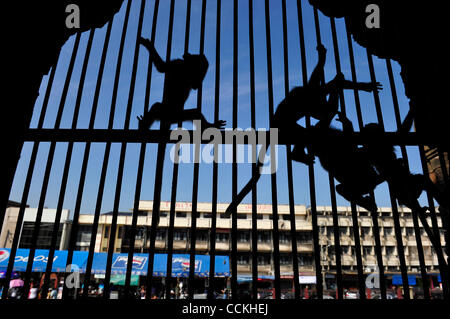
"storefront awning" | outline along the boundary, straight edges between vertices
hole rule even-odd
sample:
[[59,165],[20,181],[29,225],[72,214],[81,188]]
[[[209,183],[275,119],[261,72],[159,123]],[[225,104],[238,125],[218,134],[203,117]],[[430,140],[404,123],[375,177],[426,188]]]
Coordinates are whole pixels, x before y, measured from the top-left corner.
[[[32,269],[33,272],[45,272],[47,267],[49,250],[36,249]],[[30,249],[17,249],[16,252],[14,266],[13,270],[21,272],[26,271]],[[55,250],[53,259],[52,272],[65,272],[68,251]],[[87,260],[88,252],[80,251],[74,251],[72,261],[72,265],[76,265],[79,269],[83,269]],[[7,269],[11,249],[7,248],[0,248],[0,269],[5,270]]]
[[[174,254],[172,257],[172,277],[189,277],[190,256],[187,254]],[[133,257],[132,275],[147,275],[148,263],[149,254],[135,253]],[[111,265],[111,274],[125,274],[127,270],[128,253],[114,253]],[[209,277],[210,265],[210,256],[204,255],[196,255],[195,260],[195,275],[201,277]],[[32,270],[34,272],[46,272],[48,257],[48,250],[36,249]],[[215,256],[215,277],[226,277],[230,276],[229,256]],[[153,276],[165,277],[167,270],[167,254],[155,254],[154,259]],[[107,257],[107,253],[94,253],[94,256],[91,270],[92,274],[104,274],[106,271]],[[72,271],[77,270],[81,272],[85,272],[88,255],[88,251],[74,251],[72,262]],[[29,253],[29,249],[17,249],[15,258],[14,269],[12,270],[21,272],[26,271]],[[60,251],[55,251],[52,267],[52,272],[64,272],[66,268],[67,255],[68,251]],[[8,264],[10,253],[10,249],[3,247],[0,251],[0,270],[6,270]]]
[[[174,254],[172,257],[172,277],[189,277],[190,258],[189,254]],[[133,257],[132,275],[147,275],[148,263],[149,254],[135,253]],[[194,272],[196,276],[203,277],[209,277],[210,263],[210,256],[204,255],[195,255],[195,268]],[[122,253],[115,253],[112,260],[111,269],[111,274],[125,274],[127,269],[128,254]],[[162,277],[166,277],[167,271],[167,254],[154,254],[153,276]],[[229,256],[215,256],[215,277],[226,277],[230,275]],[[92,268],[92,273],[97,274],[105,273],[107,258],[107,253],[96,253],[94,257]]]
[[[395,285],[402,285],[402,276],[400,275],[393,275],[392,278],[392,284]],[[408,275],[408,283],[411,287],[412,286],[416,285],[416,277],[413,275]]]

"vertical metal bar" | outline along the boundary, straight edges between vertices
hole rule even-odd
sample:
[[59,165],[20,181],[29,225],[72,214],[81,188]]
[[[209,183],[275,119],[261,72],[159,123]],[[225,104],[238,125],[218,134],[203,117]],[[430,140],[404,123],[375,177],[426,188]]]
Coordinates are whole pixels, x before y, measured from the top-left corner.
[[[294,293],[295,299],[300,299],[300,294],[299,275],[297,253],[297,239],[296,232],[295,211],[294,190],[292,166],[291,151],[291,145],[286,145],[287,163],[288,187],[290,217],[290,229],[292,249],[292,261],[294,284]],[[289,71],[288,52],[287,25],[286,0],[282,0],[283,34],[284,63],[285,98],[287,98],[289,94]]]
[[[323,280],[320,256],[319,236],[318,232],[317,213],[316,203],[315,180],[314,167],[313,163],[308,165],[309,187],[310,191],[311,213],[312,231],[314,246],[314,257],[316,276],[316,285],[317,295],[319,299],[323,299]],[[307,72],[306,59],[305,44],[303,24],[301,4],[301,0],[297,0],[297,8],[300,42],[300,49],[302,61],[302,71],[303,85],[307,85]],[[310,128],[310,116],[305,117],[306,128]]]
[[[32,179],[40,142],[35,142],[30,156],[30,160],[25,181],[24,188],[22,195],[21,202],[17,219],[8,263],[3,285],[3,292],[1,296],[2,299],[6,299],[8,295],[9,283],[13,269],[16,253],[18,246],[25,212]],[[52,67],[43,101],[42,107],[38,123],[37,128],[42,128],[46,113],[49,99],[52,88],[57,66],[59,61],[60,56],[58,53],[57,63]],[[73,49],[72,56],[76,57],[77,51]],[[67,73],[66,76],[70,76]]]
[[[106,268],[105,273],[103,298],[105,299],[109,298],[110,290],[110,281],[112,261],[115,248],[115,244],[117,225],[118,214],[122,185],[124,166],[127,145],[124,141],[120,147],[120,153],[119,164],[116,182],[112,219],[110,229]],[[129,128],[129,124],[135,85],[139,51],[139,40],[137,37],[136,40],[133,64],[130,87],[124,126],[125,131]],[[144,2],[142,1],[140,11],[137,31],[137,35],[140,36],[141,32],[144,9]],[[128,266],[132,266],[132,263],[128,263]]]
[[[352,219],[353,229],[355,244],[355,254],[357,262],[358,282],[360,297],[362,299],[366,299],[365,288],[365,284],[363,266],[361,252],[360,235],[359,231],[358,214],[355,202],[351,202]],[[356,71],[354,57],[352,41],[350,33],[348,30],[347,22],[345,22],[347,41],[348,45],[350,62],[352,78],[352,83],[357,83]],[[358,90],[355,88],[353,91],[354,95],[354,99],[356,108],[359,131],[364,126],[363,121],[361,110]]]
[[404,297],[406,299],[410,299],[409,292],[409,285],[404,250],[399,217],[396,200],[393,196],[389,187],[390,198],[391,196],[392,210],[394,222],[395,235],[397,242],[397,250],[400,263],[400,267],[402,276],[402,280],[403,288],[405,292]]
[[[399,217],[396,198],[392,195],[391,187],[388,182],[388,186],[391,203],[392,210],[394,223],[395,235],[397,243],[397,250],[400,263],[401,272],[402,276],[402,280],[403,290],[405,291],[404,298],[409,300],[409,287],[406,264],[404,252],[403,248],[403,244],[400,225],[399,221]],[[373,93],[376,110],[377,115],[378,123],[384,131],[384,124],[382,115],[381,106],[377,90],[374,90]],[[376,83],[376,78],[373,63],[373,58],[371,53],[366,49],[370,75],[372,83]],[[378,229],[376,234],[379,235]],[[385,285],[382,289],[386,289]]]
[[[343,296],[342,278],[341,255],[341,251],[339,239],[339,231],[337,211],[336,195],[335,192],[334,177],[332,173],[328,172],[330,192],[331,202],[333,221],[335,249],[336,268],[337,272],[336,277],[338,291],[337,296],[341,300]],[[321,44],[321,36],[318,12],[317,8],[314,8],[314,18],[316,34],[316,41],[318,45]],[[334,41],[335,47],[335,57],[337,62],[339,62],[338,57],[336,53],[336,44]],[[325,79],[322,71],[321,78],[322,76],[322,82],[325,83]],[[343,101],[342,94],[340,94],[341,98],[341,107]],[[338,68],[338,63],[336,64]]]
[[[256,300],[258,297],[258,261],[257,222],[257,185],[255,183],[252,189],[252,249],[251,247],[252,254],[252,299]],[[250,78],[250,95],[251,117],[251,127],[256,130],[256,119],[255,112],[256,114],[255,100],[255,67],[254,54],[253,9],[253,0],[248,0],[249,14],[249,36]],[[252,177],[254,177],[257,167],[256,161],[252,165]],[[256,159],[257,149],[257,145],[253,145],[252,156]]]
[[[280,271],[279,248],[278,212],[277,187],[276,173],[272,173],[271,176],[272,209],[273,219],[272,221],[273,225],[272,229],[273,249],[273,263],[275,279],[274,283],[275,299],[280,299],[281,295],[280,282]],[[269,0],[265,0],[265,17],[266,37],[267,55],[268,77],[269,114],[270,127],[272,127],[272,118],[274,113],[273,96],[272,62],[271,45],[270,16]],[[274,148],[278,146],[271,145],[271,162],[276,160]]]
[[[345,24],[347,40],[349,52],[350,63],[352,78],[352,82],[356,84],[357,80],[355,62],[353,48],[352,40],[348,26],[347,22],[345,20]],[[357,114],[358,126],[359,130],[364,127],[363,118],[360,105],[360,101],[358,91],[355,87],[353,90],[356,109]]]
[[[380,236],[379,232],[377,212],[371,212],[373,223],[373,228],[378,267],[379,268],[380,288],[381,298],[386,300],[386,282],[384,273],[384,269],[382,257]],[[358,267],[359,284],[360,294],[363,288],[361,278],[363,277],[362,260],[360,255],[361,251],[359,235],[358,227],[358,221],[356,215],[356,208],[354,204],[352,204],[352,216],[356,249],[355,250],[357,259]],[[356,83],[356,74],[352,42],[348,28],[347,20],[346,22],[346,27],[347,39],[349,47],[349,52],[352,76],[352,81]],[[359,97],[357,90],[355,88],[354,93],[355,103],[357,114],[359,129],[363,128],[363,121]],[[381,115],[381,107],[380,111],[376,114]],[[382,117],[379,117],[380,121],[382,124]],[[370,196],[374,197],[373,191]],[[371,81],[375,81],[373,77]],[[375,74],[371,74],[371,76]]]
[[[233,92],[232,109],[232,125],[233,129],[237,129],[238,87],[238,1],[234,0],[233,3],[233,81],[232,88]],[[233,300],[237,298],[237,221],[237,208],[232,211],[232,216],[231,253],[231,292]],[[237,165],[236,160],[237,156],[236,152],[237,150],[235,138],[233,140],[233,151],[232,174],[232,199],[236,198],[237,194]]]
[[[378,212],[374,211],[375,212],[370,212],[371,214],[373,226],[372,231],[373,229],[375,245],[375,250],[377,257],[377,261],[379,273],[380,283],[380,289],[381,299],[386,299],[386,280],[384,272],[384,265],[382,257],[380,234],[379,230],[378,217]],[[370,195],[374,197],[373,191]]]
[[[439,228],[437,223],[436,212],[434,202],[432,197],[427,191],[427,197],[430,214],[432,225],[432,230],[434,234],[437,234],[437,239],[436,244],[438,244],[434,248],[438,253],[442,255],[442,250],[439,233]],[[443,286],[443,290],[444,298],[448,298],[449,288],[449,266],[442,261],[438,258],[440,272],[441,274],[441,278]],[[423,173],[426,177],[429,173],[428,168],[426,162],[424,147],[423,145],[419,145],[419,150],[422,168]],[[413,216],[416,215],[415,211]]]
[[[430,295],[428,281],[428,276],[426,270],[425,261],[423,251],[422,240],[420,236],[419,224],[418,221],[417,216],[413,211],[412,215],[418,253],[422,280],[422,286],[425,299],[429,299]],[[397,92],[395,86],[394,76],[392,70],[391,61],[388,59],[386,59],[386,67],[388,72],[389,82],[391,88],[392,100],[394,106],[394,110],[395,118],[397,126],[397,131],[401,125],[399,105],[398,106]],[[405,165],[409,171],[408,156],[405,146],[400,144],[400,147]]]
[[[175,219],[176,201],[178,178],[179,163],[175,161],[173,168],[173,172],[171,194],[171,201],[169,221],[168,235],[168,239],[166,277],[165,281],[166,283],[165,291],[166,299],[169,299],[171,289],[170,284],[172,276],[172,266],[173,248],[174,226]],[[191,4],[191,0],[187,0],[186,18],[185,33],[184,54],[188,53],[189,42],[190,26]],[[178,154],[179,150],[180,149],[176,149],[174,154]],[[181,122],[177,125],[181,128]]]
[[[147,289],[146,299],[151,299],[151,292],[153,277],[153,267],[154,259],[157,224],[159,219],[160,210],[161,192],[163,172],[163,166],[167,142],[162,142],[158,144],[157,160],[155,172],[155,176],[152,217],[152,221],[150,235],[150,242],[148,263],[147,276]],[[171,0],[170,7],[168,37],[166,55],[166,61],[169,62],[171,53],[173,27],[175,1]],[[163,132],[168,130],[170,126],[166,123],[160,122],[160,131]]]
[[[218,162],[214,160],[213,165],[212,197],[212,213],[210,237],[210,278],[208,293],[208,299],[214,299],[215,283],[214,279],[215,273],[216,240],[217,210],[218,178]],[[214,109],[214,122],[218,122],[219,118],[220,88],[220,52],[221,18],[221,0],[217,0],[216,27],[216,46],[215,51],[216,55],[215,60],[215,86]],[[218,149],[214,149],[215,156],[217,155]]]
[[[41,191],[34,227],[31,240],[31,246],[29,252],[27,265],[25,274],[24,287],[24,294],[28,296],[29,285],[31,278],[31,273],[35,255],[35,251],[40,228],[41,221],[50,177],[51,169],[53,165],[54,154],[56,146],[56,142],[52,142],[49,150]],[[68,92],[76,57],[71,59],[68,71],[68,76],[65,82],[55,122],[55,129],[59,128]],[[78,47],[81,36],[78,32],[75,42],[74,51],[78,51]]]
[[358,215],[356,205],[354,202],[351,202],[352,220],[353,231],[355,244],[355,255],[357,263],[358,281],[358,286],[360,297],[360,299],[366,299],[365,283],[361,251],[360,236],[359,230]]
[[[341,251],[340,240],[339,223],[336,198],[334,177],[330,173],[329,176],[330,194],[331,196],[333,225],[334,229],[334,238],[336,265],[337,272],[336,276],[337,286],[337,295],[338,299],[343,299],[342,267],[341,264]],[[339,50],[335,22],[334,18],[330,18],[330,23],[331,27],[333,44],[336,69],[336,73],[341,73]],[[346,114],[345,102],[344,95],[341,89],[339,96],[340,100],[340,108],[342,113]]]
[[[44,280],[44,284],[42,288],[42,295],[46,297],[53,261],[57,237],[60,225],[60,221],[65,197],[67,182],[73,150],[73,142],[69,142],[67,151],[66,152],[66,158],[61,181],[61,185],[53,227],[51,240],[46,270]],[[87,68],[90,57],[90,53],[95,32],[92,28],[90,31],[87,45],[80,78],[75,106],[74,114],[71,127],[75,129],[77,125],[84,85]],[[27,284],[25,289],[29,289]]]
[[[93,105],[89,124],[89,128],[92,129],[94,125],[96,114],[97,112],[98,102],[103,74],[106,58],[111,32],[113,21],[108,23],[102,53],[97,80],[93,101]],[[90,153],[91,144],[88,140],[85,147],[81,170],[80,175],[80,186],[83,187],[87,170],[87,166]],[[93,254],[89,255],[88,253],[88,258],[85,272],[84,281],[84,286],[89,287],[90,284],[91,270],[93,258]],[[91,233],[90,243],[90,247],[94,248],[95,244],[96,236]],[[87,298],[88,294],[88,289],[84,289],[83,292],[83,298]],[[97,217],[97,224],[93,223],[93,228],[97,229],[98,221]],[[82,193],[82,187],[81,189],[78,194]],[[77,207],[79,212],[79,207],[80,201]]]
[[[144,171],[144,162],[147,143],[141,143],[139,150],[139,158],[136,183],[132,218],[132,222],[130,230],[130,242],[127,259],[127,265],[124,288],[125,298],[131,298],[130,289],[130,284],[132,271],[135,246],[135,242],[136,230],[139,212],[139,203],[141,195],[143,171]],[[130,90],[127,113],[127,118],[129,122],[129,115],[131,112],[131,107],[133,99],[134,86],[136,75],[136,70],[138,62],[140,42],[139,38],[142,34],[142,25],[145,8],[145,1],[141,1],[141,4],[137,34],[134,60],[133,65],[132,82]],[[146,91],[145,100],[147,103],[149,96],[149,86],[146,86]],[[148,65],[148,69],[151,69],[151,62],[149,57]],[[150,72],[147,72],[147,84],[149,76],[151,77]],[[128,123],[126,119],[125,129],[128,129]],[[144,112],[148,104],[144,103]]]
[[[189,298],[193,298],[194,290],[195,268],[195,251],[197,232],[196,228],[197,226],[197,203],[198,197],[199,163],[199,158],[200,154],[201,144],[194,144],[194,156],[195,160],[194,164],[192,202],[191,225],[190,261],[189,274],[188,294]],[[206,11],[206,0],[203,0],[202,3],[201,20],[200,43],[200,48],[199,53],[204,54],[205,23]],[[201,112],[202,100],[202,84],[198,87],[197,96],[197,109]],[[195,130],[199,130],[198,126]]]
[[[90,280],[90,276],[94,253],[96,237],[102,203],[105,183],[111,147],[111,142],[106,143],[98,190],[93,223],[85,276],[85,279]],[[73,253],[75,248],[78,230],[78,222],[85,183],[88,161],[90,153],[91,143],[88,142],[85,149],[82,166],[82,170],[78,187],[76,200],[72,227],[70,237],[67,261],[67,265],[72,264]],[[113,87],[110,113],[108,125],[108,129],[112,130],[115,113],[119,80],[122,62],[123,52],[127,27],[131,4],[130,0],[127,5],[120,43],[118,56],[116,64],[116,72]],[[92,129],[95,121],[95,114],[97,110],[97,101],[91,115],[89,127]],[[107,33],[107,38],[105,39],[104,50],[109,42],[110,34]],[[63,298],[68,298],[68,289],[63,289]],[[100,71],[103,73],[103,66]],[[98,90],[95,94],[99,94]]]
[[[374,98],[375,106],[378,122],[378,123],[382,128],[384,132],[384,124],[382,112],[378,92],[377,90],[374,90],[373,93]],[[366,48],[367,62],[368,60],[369,71],[372,84],[376,82],[375,72],[373,62],[373,58],[371,53],[368,48],[367,50]]]

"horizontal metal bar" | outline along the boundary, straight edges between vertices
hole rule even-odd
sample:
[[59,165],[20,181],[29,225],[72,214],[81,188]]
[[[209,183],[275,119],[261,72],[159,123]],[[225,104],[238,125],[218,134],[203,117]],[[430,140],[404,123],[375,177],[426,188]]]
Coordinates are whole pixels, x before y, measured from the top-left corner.
[[[144,132],[139,130],[127,129],[129,130],[117,129],[110,130],[108,129],[29,129],[25,135],[24,141],[35,142],[113,142],[120,143],[124,142],[133,143],[158,143],[162,142],[171,143],[177,143],[180,139],[175,133],[176,138],[170,139],[170,131],[167,133],[163,133],[159,130],[149,130]],[[373,137],[360,132],[348,133],[339,132],[338,134],[345,140],[361,145],[371,141],[376,141],[380,143],[385,143],[393,145],[432,145],[439,146],[448,145],[449,141],[444,138],[437,139],[422,135],[415,132],[402,133],[394,132],[384,132],[382,136]],[[221,141],[218,141],[219,144],[233,144],[233,136],[235,136],[237,144],[248,144],[244,137],[249,136],[249,132],[243,131],[221,130]],[[330,137],[326,133],[310,132],[306,132],[302,140],[319,142]],[[296,140],[295,136],[288,138],[278,136],[278,141],[273,141],[278,145],[286,145],[295,144]],[[192,130],[182,130],[189,133],[189,140],[185,144],[191,144],[197,132]],[[212,138],[204,136],[200,139],[202,144],[206,144],[212,142]],[[266,142],[269,143],[269,131],[266,131]],[[257,138],[258,132],[254,131]]]

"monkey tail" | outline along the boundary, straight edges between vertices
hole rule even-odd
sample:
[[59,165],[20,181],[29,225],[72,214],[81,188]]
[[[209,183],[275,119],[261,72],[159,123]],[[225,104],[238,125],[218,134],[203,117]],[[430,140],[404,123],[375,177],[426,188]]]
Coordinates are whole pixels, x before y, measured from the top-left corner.
[[253,174],[253,175],[246,185],[243,188],[237,195],[230,204],[227,208],[224,214],[224,215],[227,219],[231,214],[233,212],[246,196],[253,188],[257,183],[261,175],[261,171],[260,170],[264,162],[265,158],[262,162],[259,160],[262,156],[263,155],[265,156],[267,152],[269,145],[268,143],[265,148],[261,148],[257,161],[256,169]]

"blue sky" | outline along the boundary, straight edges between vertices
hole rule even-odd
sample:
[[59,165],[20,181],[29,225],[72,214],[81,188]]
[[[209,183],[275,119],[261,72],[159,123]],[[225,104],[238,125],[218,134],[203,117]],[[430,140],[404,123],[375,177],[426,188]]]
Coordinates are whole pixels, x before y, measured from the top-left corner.
[[[219,118],[227,121],[227,127],[232,128],[233,66],[233,1],[222,1],[220,81],[220,109]],[[255,47],[256,128],[268,128],[267,62],[266,55],[264,1],[254,0],[253,10]],[[248,1],[239,1],[238,34],[238,128],[250,128],[250,84],[248,22]],[[107,129],[118,52],[126,5],[125,2],[114,20],[94,128]],[[114,129],[123,129],[130,86],[140,1],[133,1],[124,51],[114,122]],[[206,10],[205,50],[210,66],[203,84],[202,109],[207,119],[212,121],[214,114],[214,97],[216,25],[216,0],[208,0]],[[270,2],[274,107],[284,98],[284,73],[282,33],[282,12],[281,1],[275,0]],[[81,102],[81,107],[77,128],[88,128],[100,59],[107,26],[96,30]],[[302,77],[296,1],[287,0],[288,47],[289,61],[289,89],[302,84]],[[94,143],[91,148],[81,213],[94,213],[105,143]],[[72,36],[62,48],[43,128],[53,128],[74,41]],[[138,164],[139,144],[128,144],[127,149],[120,205],[120,211],[129,211],[133,206],[134,191]],[[384,90],[379,93],[386,131],[396,131],[393,104],[386,66],[386,61],[373,57],[377,81],[383,84]],[[88,37],[87,31],[82,36],[60,128],[70,128],[72,121],[79,80]],[[133,100],[130,128],[137,129],[136,116],[143,114],[148,64],[148,52],[141,47],[138,64],[137,78]],[[58,143],[56,149],[45,206],[56,208],[67,147],[67,143]],[[73,212],[77,191],[85,144],[76,142],[72,158],[64,206]],[[317,62],[315,30],[312,9],[307,0],[302,0],[308,76]],[[187,1],[176,0],[171,58],[181,58],[184,48],[185,22]],[[115,143],[112,148],[108,169],[102,212],[112,210],[121,144]],[[27,203],[33,208],[38,205],[43,176],[48,155],[49,143],[41,143],[30,193]],[[157,145],[148,144],[146,155],[141,199],[150,201],[153,197]],[[307,166],[293,162],[293,170],[295,203],[310,205]],[[170,1],[160,1],[155,47],[164,59],[166,52]],[[335,76],[336,70],[329,18],[319,13],[322,41],[328,50],[325,77],[327,81]],[[10,199],[20,202],[33,143],[25,143],[17,171]],[[193,170],[194,164],[184,164],[180,164],[177,201],[192,201]],[[200,39],[201,0],[192,0],[189,52],[198,54]],[[350,64],[344,20],[337,18],[336,23],[342,71],[347,79],[351,79]],[[221,163],[219,169],[218,202],[227,202],[231,200],[232,178],[232,164]],[[280,146],[279,151],[279,167],[277,173],[278,204],[288,204],[286,159],[285,146]],[[198,201],[210,203],[212,196],[212,164],[201,163],[200,168]],[[319,165],[315,163],[317,205],[330,205],[328,175]],[[359,81],[370,81],[366,50],[353,42],[357,77]],[[372,93],[360,92],[360,97],[364,123],[377,122],[374,100]],[[167,148],[162,187],[162,200],[170,200],[173,167]],[[408,103],[400,77],[400,66],[393,61],[393,68],[402,119],[406,114]],[[161,100],[164,77],[154,69],[152,75],[150,105]],[[258,186],[258,204],[271,203],[270,175],[261,176]],[[46,75],[42,81],[40,93],[35,106],[31,127],[35,129],[41,111],[42,103],[48,80]],[[154,1],[147,1],[143,27],[143,36],[150,38]],[[357,129],[357,121],[353,92],[348,90],[345,94],[347,114]],[[238,164],[238,189],[242,188],[251,176],[251,164]],[[411,171],[421,173],[419,153],[416,147],[407,147]],[[385,184],[378,186],[375,194],[379,206],[391,206]],[[196,106],[197,92],[193,91],[185,106],[190,109]],[[349,206],[348,202],[338,196],[338,205]],[[193,126],[186,122],[183,126],[189,130]],[[247,196],[244,202],[250,202],[251,197]]]

